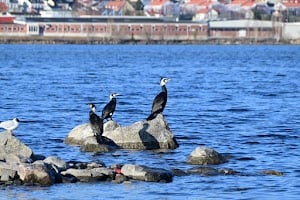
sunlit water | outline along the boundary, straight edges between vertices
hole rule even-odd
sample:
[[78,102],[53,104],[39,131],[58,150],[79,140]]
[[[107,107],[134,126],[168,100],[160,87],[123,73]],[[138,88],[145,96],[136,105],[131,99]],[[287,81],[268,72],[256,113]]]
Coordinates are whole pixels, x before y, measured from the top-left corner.
[[[86,45],[0,45],[0,121],[17,117],[24,121],[15,132],[17,137],[32,148],[34,153],[49,156],[57,156],[65,160],[94,161],[102,161],[108,166],[116,163],[145,165],[170,169],[174,168],[187,170],[193,167],[185,162],[188,155],[198,146],[204,145],[231,156],[228,162],[214,168],[230,168],[243,174],[230,176],[206,176],[194,175],[174,177],[173,182],[169,184],[141,182],[136,181],[129,184],[116,184],[108,182],[65,184],[57,184],[46,188],[18,186],[0,187],[0,199],[105,199],[110,198],[123,199],[295,199],[300,197],[300,90],[300,46],[260,46],[174,45],[170,46],[160,45],[147,46],[141,45],[90,46]],[[171,129],[180,145],[177,149],[164,152],[148,151],[118,150],[114,152],[99,154],[80,152],[79,148],[66,145],[63,141],[71,129],[80,124],[88,122],[88,102],[98,102],[99,110],[108,102],[110,92],[117,92],[123,94],[118,100],[117,109],[114,116],[114,120],[124,126],[146,118],[150,111],[153,98],[160,91],[159,80],[162,75],[172,79],[167,86],[169,98],[164,113]],[[262,175],[261,171],[270,169],[283,172],[283,176]]]

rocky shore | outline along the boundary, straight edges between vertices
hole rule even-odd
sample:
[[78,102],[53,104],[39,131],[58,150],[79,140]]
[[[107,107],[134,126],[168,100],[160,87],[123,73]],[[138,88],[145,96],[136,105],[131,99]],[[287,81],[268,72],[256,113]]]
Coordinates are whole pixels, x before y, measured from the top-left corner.
[[[222,164],[228,161],[228,157],[219,153],[213,149],[203,146],[197,147],[186,159],[186,163],[195,166],[188,170],[155,168],[150,166],[135,165],[128,163],[124,163],[107,166],[102,161],[94,162],[66,161],[54,156],[47,157],[35,154],[30,147],[23,143],[9,132],[7,131],[0,133],[0,185],[27,185],[48,186],[59,183],[93,182],[98,181],[108,181],[112,183],[129,183],[133,181],[159,182],[166,183],[172,182],[174,176],[181,176],[193,174],[198,174],[203,176],[222,175],[229,175],[244,174],[231,169],[218,169],[212,166]],[[89,124],[82,124],[72,129],[65,139],[65,142],[72,145],[80,145],[82,151],[102,152],[106,152],[120,148],[144,150],[145,149],[174,149],[179,146],[167,123],[163,115],[158,115],[154,120],[148,121],[140,121],[126,127],[122,127],[117,123],[110,121],[105,124],[103,138],[105,138],[103,144],[98,144],[93,134]],[[276,175],[280,176],[284,174],[273,170],[264,170],[261,174],[270,175]]]
[[210,38],[199,40],[139,40],[125,40],[109,39],[111,40],[106,39],[91,37],[86,38],[68,37],[56,37],[34,36],[29,36],[25,37],[17,36],[0,36],[0,43],[3,44],[96,44],[94,45],[101,44],[293,44],[297,45],[300,44],[300,40],[297,39],[293,40],[282,40],[278,41],[278,40],[274,38],[264,39],[242,38]]

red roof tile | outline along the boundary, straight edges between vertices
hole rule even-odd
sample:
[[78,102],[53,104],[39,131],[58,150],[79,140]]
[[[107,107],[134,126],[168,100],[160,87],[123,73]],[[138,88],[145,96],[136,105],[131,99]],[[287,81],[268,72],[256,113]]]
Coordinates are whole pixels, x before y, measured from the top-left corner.
[[169,0],[152,0],[150,3],[151,6],[157,6],[162,5],[168,1]]
[[233,5],[246,6],[250,6],[248,7],[255,5],[256,4],[255,0],[232,0],[230,4]]
[[283,5],[287,7],[300,7],[300,0],[286,0],[282,2]]
[[107,8],[115,10],[120,10],[123,6],[125,4],[125,0],[111,0],[113,1],[109,1],[106,5],[106,9]]
[[204,13],[202,14],[206,14],[210,11],[209,10],[206,6],[206,8],[203,8],[199,10],[198,11],[197,13],[199,14]]
[[211,5],[212,4],[212,0],[189,0],[191,1],[187,2],[187,4],[192,5],[207,6]]

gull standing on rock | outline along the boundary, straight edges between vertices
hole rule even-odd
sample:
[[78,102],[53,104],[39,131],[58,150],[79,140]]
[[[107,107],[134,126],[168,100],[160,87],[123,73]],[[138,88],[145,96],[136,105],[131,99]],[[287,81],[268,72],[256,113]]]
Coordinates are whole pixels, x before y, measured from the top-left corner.
[[117,102],[116,97],[120,95],[121,94],[116,93],[112,93],[110,96],[110,99],[109,103],[106,104],[102,111],[102,117],[103,121],[105,119],[109,120],[108,119],[112,120],[112,117],[116,108],[116,106]]
[[20,120],[18,118],[14,118],[14,119],[1,122],[0,125],[0,127],[7,130],[13,134],[13,132],[12,131],[18,128],[18,127]]
[[166,84],[172,79],[166,78],[161,78],[160,83],[161,88],[162,90],[154,99],[152,106],[151,114],[148,116],[147,120],[151,120],[155,118],[158,115],[156,114],[162,113],[164,109],[167,102],[167,91]]
[[89,117],[90,125],[94,134],[94,135],[96,138],[98,143],[102,142],[103,126],[103,119],[99,117],[96,113],[96,106],[94,104],[90,103],[91,104],[88,104],[90,108],[91,109],[89,113]]

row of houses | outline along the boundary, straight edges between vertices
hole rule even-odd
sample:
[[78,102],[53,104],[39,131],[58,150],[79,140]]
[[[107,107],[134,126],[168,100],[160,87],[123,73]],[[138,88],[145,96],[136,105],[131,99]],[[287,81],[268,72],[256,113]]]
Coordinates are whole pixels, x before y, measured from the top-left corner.
[[142,17],[129,17],[103,16],[101,17],[59,18],[52,17],[50,18],[27,18],[23,21],[15,20],[9,23],[0,23],[0,38],[13,37],[29,38],[33,36],[42,39],[52,38],[65,39],[69,38],[104,41],[180,41],[184,42],[188,41],[195,42],[204,41],[210,39],[235,39],[240,40],[247,39],[259,41],[263,40],[276,39],[276,41],[296,39],[300,39],[300,24],[290,23],[285,23],[277,21],[245,20],[221,21],[209,21],[205,23],[170,21],[164,18]]
[[147,0],[142,1],[140,0],[0,0],[0,12],[10,12],[14,14],[26,13],[33,15],[47,15],[80,16],[84,15],[117,16],[151,16],[160,17],[167,16],[179,20],[203,21],[210,20],[222,20],[245,19],[253,19],[270,20],[272,16],[273,12],[280,12],[283,16],[283,21],[300,21],[300,0]]

